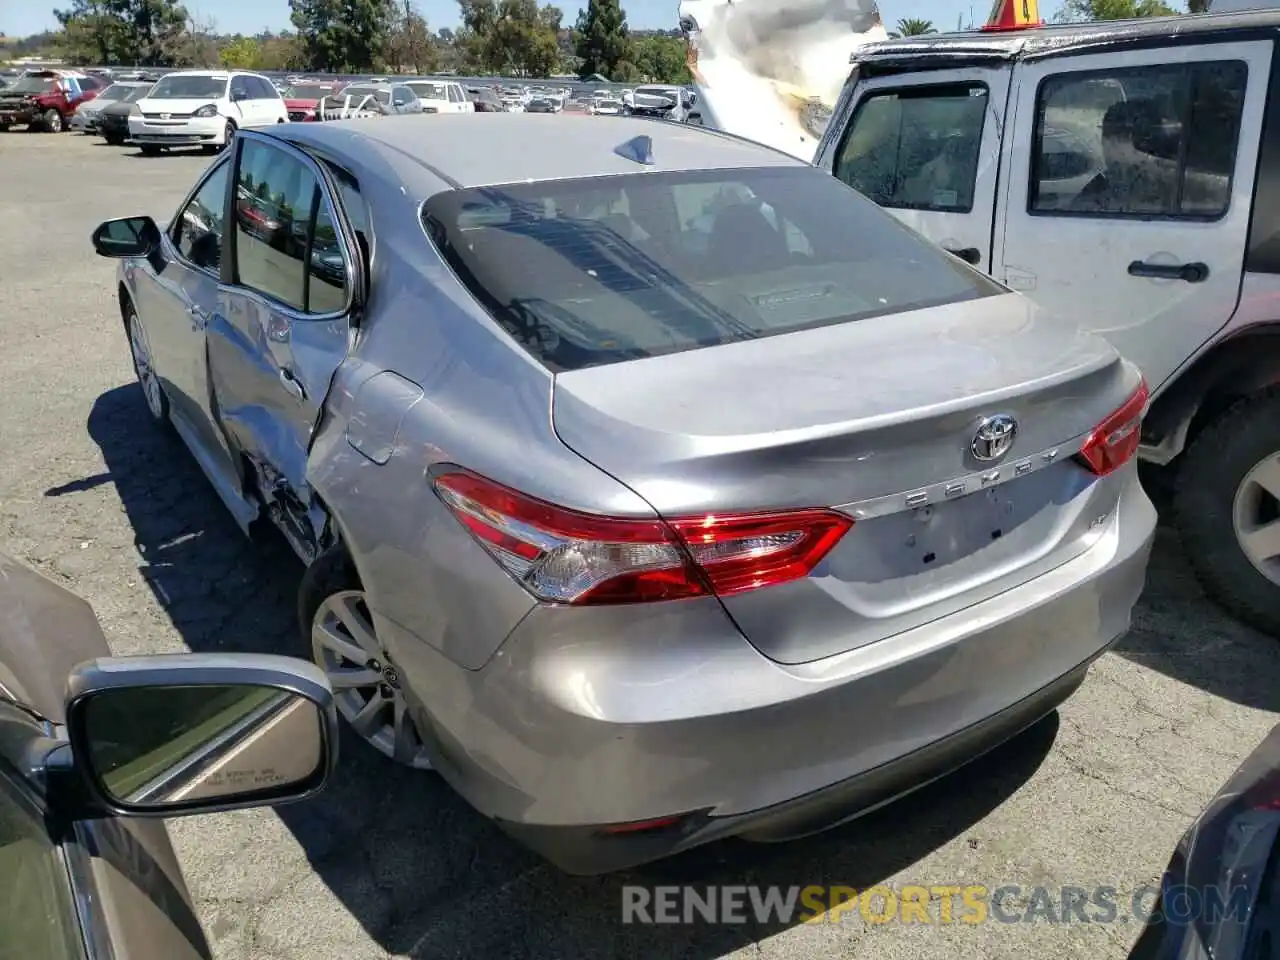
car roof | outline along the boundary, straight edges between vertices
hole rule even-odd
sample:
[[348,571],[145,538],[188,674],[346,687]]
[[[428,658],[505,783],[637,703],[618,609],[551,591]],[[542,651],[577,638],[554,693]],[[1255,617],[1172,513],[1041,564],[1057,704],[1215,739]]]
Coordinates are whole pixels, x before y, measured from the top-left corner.
[[1014,31],[941,33],[867,43],[851,56],[850,61],[869,67],[872,73],[942,66],[942,62],[1037,59],[1113,49],[1129,49],[1241,39],[1241,32],[1273,38],[1280,32],[1280,9],[1264,9],[1225,13],[1189,15],[1054,25]]
[[[602,120],[583,114],[530,115],[521,113],[497,113],[478,118],[471,114],[389,118],[278,125],[264,129],[266,134],[304,146],[311,146],[354,172],[368,166],[362,155],[372,149],[401,168],[408,162],[443,183],[435,189],[476,187],[524,181],[554,180],[667,171],[733,169],[768,166],[810,166],[795,157],[748,140],[706,128],[640,118],[621,117]],[[618,154],[618,149],[641,135],[652,139],[651,164],[642,164]]]

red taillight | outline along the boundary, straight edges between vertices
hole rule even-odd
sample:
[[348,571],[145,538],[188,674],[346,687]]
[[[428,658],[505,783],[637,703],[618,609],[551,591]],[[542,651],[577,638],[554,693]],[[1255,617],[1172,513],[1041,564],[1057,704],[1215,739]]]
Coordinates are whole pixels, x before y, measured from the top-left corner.
[[568,510],[525,495],[471,473],[453,472],[435,478],[434,488],[456,517],[509,574],[542,601],[580,605],[643,602],[693,597],[712,593],[723,596],[795,580],[807,576],[852,526],[852,518],[829,510],[796,510],[762,514],[694,517],[670,520],[610,518]]
[[1148,388],[1144,378],[1130,398],[1118,409],[1099,424],[1091,433],[1079,453],[1080,458],[1088,468],[1098,476],[1105,476],[1127,463],[1136,453],[1140,444],[1142,419],[1145,413],[1149,397]]

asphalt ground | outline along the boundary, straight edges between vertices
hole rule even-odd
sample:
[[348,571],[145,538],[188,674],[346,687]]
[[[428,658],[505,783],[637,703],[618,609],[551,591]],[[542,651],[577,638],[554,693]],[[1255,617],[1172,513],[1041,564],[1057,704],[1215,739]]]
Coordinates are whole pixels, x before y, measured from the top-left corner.
[[[389,956],[493,958],[833,958],[1123,958],[1140,930],[1126,899],[1161,874],[1177,839],[1232,770],[1264,738],[1280,710],[1280,645],[1231,621],[1204,601],[1170,532],[1162,531],[1133,630],[1056,716],[962,771],[847,827],[783,846],[724,843],[625,877],[569,879],[503,837],[432,775],[397,769],[348,736],[337,780],[325,794],[301,805],[173,821],[169,828],[218,960],[361,960]],[[132,373],[114,294],[113,263],[94,257],[87,238],[101,219],[142,212],[167,219],[210,158],[190,153],[147,158],[79,134],[0,133],[0,548],[46,572],[91,601],[116,652],[247,650],[305,654],[294,628],[294,599],[301,568],[283,545],[245,541],[184,449],[152,428]],[[871,922],[854,908],[837,923],[624,925],[621,920],[624,884],[896,886],[1018,885],[1023,894],[1005,903],[1002,917],[1017,916],[1035,887],[1116,887],[1120,908],[1114,922],[1052,922],[1053,910],[1028,911],[1034,922],[945,923],[939,902],[929,907],[932,922]]]

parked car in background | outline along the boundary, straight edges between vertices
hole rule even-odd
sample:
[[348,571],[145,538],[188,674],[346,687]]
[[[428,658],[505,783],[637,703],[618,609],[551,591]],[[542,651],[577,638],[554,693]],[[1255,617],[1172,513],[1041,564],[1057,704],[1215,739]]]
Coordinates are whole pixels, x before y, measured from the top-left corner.
[[1133,461],[1147,395],[1141,375],[1104,340],[1050,315],[907,230],[854,190],[800,160],[749,142],[672,124],[499,114],[483,122],[441,115],[429,123],[289,124],[240,134],[163,228],[144,215],[104,222],[92,237],[97,253],[122,260],[116,279],[123,328],[151,418],[180,435],[241,527],[273,522],[308,566],[298,598],[299,627],[336,690],[339,711],[369,744],[396,762],[439,773],[507,831],[573,873],[617,870],[729,835],[778,840],[835,825],[957,767],[1056,708],[1127,625],[1142,587],[1156,519]]
[[104,86],[101,81],[76,72],[61,70],[33,70],[24,73],[14,82],[0,91],[0,133],[15,125],[25,125],[31,129],[57,133],[66,130],[75,111],[83,103],[93,99]]
[[139,103],[147,94],[154,84],[142,83],[128,91],[123,98],[107,105],[104,109],[97,114],[97,131],[108,144],[115,146],[123,145],[129,139],[130,133],[129,124],[130,118],[140,114]]
[[0,559],[0,718],[0,873],[9,885],[0,901],[0,957],[82,960],[86,957],[163,957],[167,960],[204,960],[211,955],[162,818],[283,803],[314,795],[323,787],[336,761],[337,728],[332,693],[323,674],[306,661],[257,654],[182,654],[113,658],[92,610],[83,600],[7,556]]
[[505,107],[497,92],[492,88],[484,87],[480,88],[468,88],[467,93],[468,99],[473,103],[473,112],[482,113],[492,113],[505,112]]
[[682,87],[650,85],[635,88],[632,98],[627,110],[632,115],[683,122],[691,105]]
[[147,155],[157,155],[162,149],[197,146],[208,152],[216,152],[227,145],[240,129],[260,128],[288,121],[288,112],[278,91],[266,77],[247,72],[191,70],[166,74],[155,85],[146,98],[138,101],[139,111],[129,117],[130,138]]
[[406,84],[377,84],[353,83],[335,94],[321,99],[318,108],[318,120],[339,119],[362,113],[377,115],[402,115],[424,113],[424,105]]
[[69,123],[71,129],[89,133],[96,132],[102,111],[112,104],[119,103],[134,103],[143,96],[155,85],[151,82],[141,81],[120,81],[111,84],[93,99],[79,103]]
[[551,114],[557,112],[556,104],[549,98],[545,97],[531,97],[524,105],[525,112],[543,114]]
[[456,81],[447,81],[428,79],[409,79],[404,82],[414,93],[423,104],[423,113],[467,113],[476,112],[473,103],[467,96],[461,84]]
[[602,115],[619,115],[623,113],[625,109],[624,103],[619,99],[613,99],[601,97],[592,99],[589,105],[589,112],[593,114]]
[[290,121],[297,122],[311,122],[317,120],[320,101],[325,98],[339,95],[345,85],[342,81],[329,83],[317,81],[305,81],[288,86],[284,93],[283,97]]
[[[1274,34],[1280,27],[1280,9],[1153,19],[1118,24],[1082,23],[1037,29],[906,38],[862,46],[814,162],[882,205],[905,224],[1049,310],[1072,315],[1087,301],[1081,323],[1106,337],[1145,372],[1154,395],[1139,454],[1153,465],[1150,476],[1170,488],[1174,519],[1199,582],[1223,608],[1271,636],[1280,637],[1280,320],[1280,144],[1268,131],[1280,129],[1279,58]],[[1065,259],[1052,251],[1082,251]]]

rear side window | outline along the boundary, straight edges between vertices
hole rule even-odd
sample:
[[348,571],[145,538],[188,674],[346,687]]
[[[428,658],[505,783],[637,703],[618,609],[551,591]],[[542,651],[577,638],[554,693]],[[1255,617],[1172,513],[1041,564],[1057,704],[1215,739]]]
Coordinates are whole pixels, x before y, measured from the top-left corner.
[[1038,92],[1029,209],[1034,214],[1117,217],[1215,219],[1228,210],[1248,68],[1241,60],[1216,62],[1153,66],[1052,76],[1043,81]]
[[837,155],[834,171],[837,177],[884,207],[964,213],[972,209],[979,156],[988,101],[988,88],[979,82],[908,88],[872,94],[860,102]]
[[426,231],[462,282],[513,338],[553,371],[564,371],[780,334],[1003,293],[1004,289],[930,244],[842,183],[811,167],[770,167],[733,170],[643,174],[457,190],[434,195],[422,207]]

